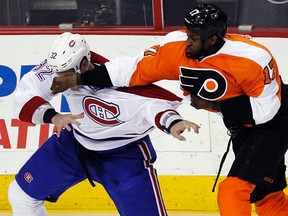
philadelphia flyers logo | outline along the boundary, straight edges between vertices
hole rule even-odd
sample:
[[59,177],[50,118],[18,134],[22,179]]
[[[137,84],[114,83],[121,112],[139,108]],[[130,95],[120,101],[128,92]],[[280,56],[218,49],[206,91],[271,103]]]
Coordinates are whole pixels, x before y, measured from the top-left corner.
[[95,122],[102,125],[109,125],[113,126],[121,124],[123,122],[116,118],[120,115],[120,110],[118,105],[101,100],[95,97],[88,96],[84,98],[82,102],[83,108],[88,117],[94,121]]
[[225,78],[222,74],[215,70],[211,69],[206,69],[192,68],[180,67],[181,75],[180,74],[180,79],[181,87],[185,90],[190,92],[191,94],[196,95],[204,99],[212,101],[222,97],[225,93],[227,89],[227,82]]

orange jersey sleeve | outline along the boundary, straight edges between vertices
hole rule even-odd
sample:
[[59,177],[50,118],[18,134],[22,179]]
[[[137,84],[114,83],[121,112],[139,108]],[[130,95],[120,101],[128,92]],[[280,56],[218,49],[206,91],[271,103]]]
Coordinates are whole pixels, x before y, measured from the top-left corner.
[[146,85],[161,80],[176,80],[180,79],[181,87],[188,92],[205,100],[214,101],[225,101],[246,95],[248,99],[245,106],[249,104],[254,124],[260,124],[269,121],[277,112],[280,107],[281,101],[281,82],[277,65],[275,60],[266,47],[242,35],[231,35],[227,34],[225,38],[225,43],[221,49],[214,54],[206,57],[200,60],[191,59],[186,57],[186,33],[182,31],[176,31],[168,34],[159,45],[154,46],[144,51],[135,57],[118,58],[116,61],[110,61],[106,66],[112,82],[116,86],[129,86]]
[[186,34],[183,34],[183,32],[178,31],[167,34],[164,39],[165,42],[147,49],[142,52],[137,56],[131,57],[119,57],[110,62],[105,64],[112,82],[114,86],[133,86],[150,84],[157,81],[162,80],[179,80],[179,67],[181,63],[181,59],[184,57],[185,59],[186,38]]

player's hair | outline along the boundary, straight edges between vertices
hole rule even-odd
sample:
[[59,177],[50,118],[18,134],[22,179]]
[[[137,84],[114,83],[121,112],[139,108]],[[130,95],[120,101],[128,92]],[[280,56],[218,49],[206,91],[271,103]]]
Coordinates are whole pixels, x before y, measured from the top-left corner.
[[89,46],[83,36],[77,34],[73,34],[69,32],[65,32],[58,37],[54,43],[51,48],[47,59],[49,67],[55,72],[62,72],[74,68],[76,72],[80,73],[80,66],[83,59],[86,58],[90,62],[91,55]]
[[224,37],[225,34],[227,30],[227,16],[218,6],[211,4],[201,4],[196,7],[192,10],[187,13],[184,19],[184,24],[189,31],[194,32],[198,34],[200,34],[201,40],[205,40],[211,36],[216,35],[220,38]]

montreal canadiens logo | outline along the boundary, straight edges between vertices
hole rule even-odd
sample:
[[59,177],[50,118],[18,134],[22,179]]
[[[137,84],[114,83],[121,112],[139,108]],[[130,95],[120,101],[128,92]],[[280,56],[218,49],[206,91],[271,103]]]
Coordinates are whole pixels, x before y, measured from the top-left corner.
[[24,174],[24,178],[26,182],[31,183],[33,181],[33,177],[31,173],[27,172]]
[[74,47],[76,43],[74,40],[71,40],[69,43],[70,48],[71,47]]
[[110,125],[112,126],[122,124],[120,123],[124,123],[118,119],[120,112],[119,106],[116,104],[101,100],[101,99],[94,97],[88,96],[84,98],[82,102],[83,108],[88,117],[94,121],[95,122],[102,125]]

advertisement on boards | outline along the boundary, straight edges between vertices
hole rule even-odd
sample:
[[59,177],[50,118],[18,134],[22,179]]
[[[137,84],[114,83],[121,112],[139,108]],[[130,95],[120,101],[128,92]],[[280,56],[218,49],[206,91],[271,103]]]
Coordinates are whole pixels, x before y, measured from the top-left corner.
[[[0,40],[1,45],[0,56],[0,161],[0,174],[15,174],[25,162],[45,141],[54,131],[54,126],[49,124],[37,125],[20,121],[13,114],[14,99],[13,94],[20,79],[36,65],[46,58],[47,54],[57,35],[1,35]],[[159,174],[174,175],[215,175],[219,167],[214,165],[219,163],[221,158],[227,147],[228,137],[220,116],[197,110],[187,104],[183,104],[179,109],[184,118],[195,122],[201,125],[200,134],[186,133],[187,141],[183,142],[176,140],[170,136],[156,129],[152,132],[151,137],[158,154],[158,158],[156,164]],[[88,42],[91,49],[110,59],[124,55],[134,55],[143,49],[150,47],[159,42],[159,36],[126,36],[84,35]],[[261,38],[260,42],[267,45],[271,50],[278,62],[280,70],[283,74],[283,79],[288,81],[287,66],[285,69],[285,52],[283,49],[283,43],[288,46],[288,39],[278,38]],[[64,97],[58,94],[51,102],[57,111],[62,112],[70,112]],[[161,81],[158,84],[176,93],[180,96],[182,95],[178,82],[174,81]],[[233,158],[232,150],[223,168],[223,175],[226,172]],[[177,158],[177,160],[171,160],[171,158]]]

